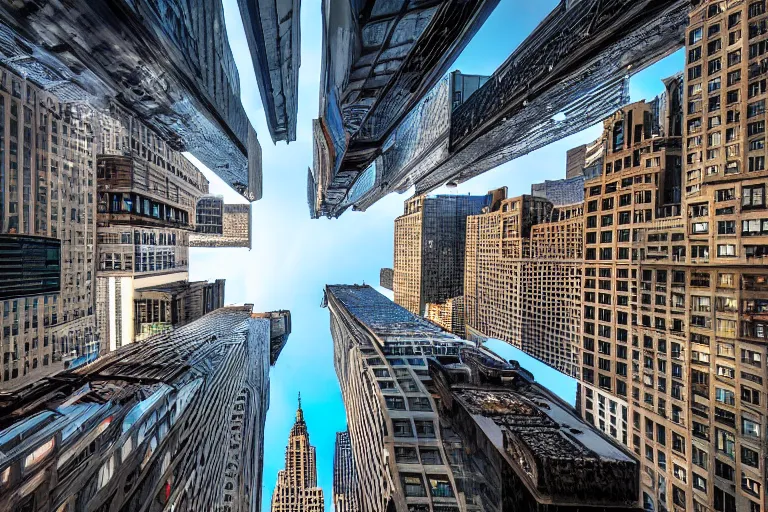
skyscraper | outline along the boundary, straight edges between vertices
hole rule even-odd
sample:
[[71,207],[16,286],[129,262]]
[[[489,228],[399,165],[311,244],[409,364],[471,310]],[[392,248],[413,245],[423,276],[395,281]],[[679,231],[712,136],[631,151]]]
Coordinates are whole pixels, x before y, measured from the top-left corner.
[[97,126],[90,110],[82,106],[68,104],[3,65],[0,80],[0,310],[0,346],[3,359],[0,374],[0,390],[7,391],[30,383],[40,378],[95,358],[99,353],[94,314],[96,296],[94,266],[96,231],[95,190],[92,186],[96,178],[94,137]]
[[[200,0],[195,2],[144,0],[75,0],[65,5],[47,0],[42,3],[24,1],[0,7],[0,53],[11,68],[45,90],[73,102],[86,103],[99,108],[117,102],[178,152],[189,151],[226,183],[250,201],[261,199],[262,191],[261,146],[241,103],[239,77],[227,36],[222,0]],[[285,63],[279,55],[269,63],[272,72]],[[277,44],[281,31],[271,33],[270,49]]]
[[[335,367],[346,408],[356,482],[354,496],[361,511],[467,511],[520,509],[529,510],[633,510],[637,505],[639,472],[635,460],[614,443],[578,418],[575,411],[540,385],[526,371],[471,343],[444,331],[385,298],[369,286],[327,286],[324,299],[330,311]],[[470,410],[461,417],[459,407]],[[438,393],[442,397],[439,403],[432,398]]]
[[548,181],[550,191],[557,190],[559,199],[579,201],[572,204],[556,207],[546,198],[526,195],[500,201],[491,212],[467,217],[467,233],[464,298],[464,311],[468,336],[475,338],[497,338],[515,346],[568,375],[578,376],[578,355],[581,309],[582,223],[582,179],[573,178],[558,185]]
[[310,444],[309,435],[301,406],[301,398],[299,394],[299,402],[296,414],[296,420],[290,432],[285,454],[285,469],[278,471],[277,483],[273,493],[271,512],[324,512],[324,499],[322,489],[317,486],[317,471],[315,447]]
[[427,303],[440,303],[463,294],[466,216],[480,214],[483,209],[491,204],[492,195],[482,196],[417,196],[405,201],[404,214],[395,220],[394,263],[394,293],[396,302],[415,314],[424,314]]
[[288,142],[296,140],[296,128],[298,104],[298,79],[301,56],[300,51],[300,0],[273,0],[266,2],[255,0],[238,0],[243,26],[250,51],[267,123],[273,142],[284,140]]
[[[667,92],[663,101],[631,105],[605,121],[604,139],[607,148],[603,176],[587,182],[582,386],[579,400],[585,417],[607,432],[622,438],[640,456],[647,478],[641,483],[645,508],[759,512],[765,510],[766,356],[765,306],[768,302],[765,215],[765,69],[764,65],[766,9],[764,1],[720,3],[694,2],[686,38],[687,60],[684,79],[666,80]],[[616,422],[607,409],[629,420]]]
[[[643,269],[638,267],[638,242],[646,228],[665,233],[663,239],[676,247],[684,235],[676,227],[680,209],[682,77],[674,77],[665,81],[666,92],[652,101],[631,104],[605,120],[603,139],[605,147],[603,173],[585,182],[584,263],[582,293],[581,389],[579,393],[580,406],[586,419],[608,434],[632,448],[641,459],[648,478],[642,480],[644,506],[672,509],[674,502],[681,503],[680,484],[688,485],[688,464],[680,459],[688,452],[691,435],[687,409],[686,375],[680,362],[688,342],[684,334],[686,319],[666,309],[678,300],[668,294],[684,283],[674,281],[676,272],[662,272],[657,286],[643,282]],[[656,243],[651,257],[685,258],[679,247],[659,249]],[[692,503],[681,506],[693,508]]]
[[349,432],[337,432],[336,437],[333,467],[333,502],[334,512],[356,512],[359,510],[355,500],[356,484],[357,486],[351,442]]
[[269,318],[253,318],[250,306],[222,308],[172,332],[123,347],[88,366],[58,376],[0,400],[0,510],[102,510],[155,511],[170,509],[191,512],[215,510],[254,512],[260,509],[264,426],[268,405],[270,354],[273,341],[282,343],[285,334],[273,335]]

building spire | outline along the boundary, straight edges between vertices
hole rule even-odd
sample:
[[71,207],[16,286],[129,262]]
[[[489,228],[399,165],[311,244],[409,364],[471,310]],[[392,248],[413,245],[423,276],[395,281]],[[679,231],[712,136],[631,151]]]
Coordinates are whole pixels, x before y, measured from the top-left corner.
[[303,422],[304,420],[303,415],[303,411],[301,405],[301,394],[299,390],[298,397],[298,408],[296,414],[296,422]]

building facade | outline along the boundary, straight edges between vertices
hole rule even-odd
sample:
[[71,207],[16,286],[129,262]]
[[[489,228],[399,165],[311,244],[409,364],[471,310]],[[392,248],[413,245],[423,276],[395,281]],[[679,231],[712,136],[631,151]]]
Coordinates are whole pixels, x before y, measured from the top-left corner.
[[149,341],[124,346],[88,366],[0,400],[0,507],[4,510],[62,511],[77,510],[185,511],[220,510],[256,512],[260,509],[264,426],[268,406],[270,354],[273,339],[268,318],[252,318],[251,306],[221,308],[171,333],[158,335]]
[[252,248],[251,224],[252,218],[252,204],[225,204],[222,196],[205,195],[199,199],[196,206],[196,219],[195,232],[191,234],[189,239],[190,247],[243,247]]
[[136,335],[134,313],[135,289],[156,287],[188,280],[189,260],[189,237],[195,226],[197,199],[208,192],[208,181],[195,166],[134,117],[114,107],[110,116],[100,116],[100,141],[97,159],[97,281],[98,325],[103,350],[110,351],[134,341]]
[[[327,286],[324,301],[330,310],[335,366],[345,404],[356,479],[355,498],[360,510],[401,512],[507,510],[502,503],[525,510],[633,510],[637,505],[639,472],[633,459],[610,440],[579,419],[574,410],[534,383],[532,376],[495,355],[449,333],[392,302],[368,286]],[[477,408],[471,414],[497,418],[504,412],[510,413],[508,425],[516,432],[511,416],[520,413],[519,427],[532,428],[530,439],[521,442],[518,453],[503,440],[504,420],[486,422],[466,417],[474,432],[460,430],[452,408],[461,398],[450,389],[444,397],[432,369],[435,364],[456,371],[455,381],[489,385],[488,389],[471,400]],[[554,438],[562,440],[547,447],[536,442],[536,426],[527,415],[557,429],[567,425],[569,434],[554,433]],[[600,483],[590,482],[575,462],[578,452],[593,461],[601,458]],[[561,480],[573,484],[572,490],[546,490],[536,479],[550,477],[562,469]],[[508,482],[510,487],[495,489],[484,487],[489,482]],[[549,465],[544,459],[551,456],[565,462],[561,466]],[[548,477],[529,474],[534,466],[548,473]],[[485,463],[489,453],[497,453],[494,466]],[[468,465],[461,453],[478,457]],[[474,477],[484,464],[486,473]],[[572,493],[578,485],[585,493]]]
[[582,325],[580,406],[585,418],[607,434],[633,449],[641,459],[643,466],[642,488],[645,507],[673,510],[673,502],[680,501],[680,481],[692,485],[686,476],[685,446],[690,438],[687,408],[686,373],[680,362],[687,343],[681,316],[660,315],[653,322],[640,309],[661,311],[667,304],[661,297],[653,304],[650,292],[667,293],[676,286],[674,272],[661,272],[657,290],[639,282],[646,271],[638,266],[638,240],[643,230],[654,229],[668,241],[682,239],[669,232],[677,223],[681,206],[682,76],[665,79],[665,93],[651,101],[629,105],[604,121],[604,163],[602,173],[585,182],[584,260],[582,290]]
[[91,110],[63,102],[8,68],[0,67],[0,296],[0,345],[3,359],[0,374],[0,390],[7,392],[68,367],[79,365],[96,357],[100,352],[94,316],[96,294],[94,269],[96,226],[96,209],[93,185],[96,178],[94,137],[96,128]]
[[[578,376],[578,356],[581,310],[580,306],[583,208],[581,202],[555,207],[547,198],[525,195],[496,202],[491,212],[467,217],[466,258],[464,296],[464,310],[467,333],[471,338],[496,338],[512,344],[571,377]],[[581,186],[579,179],[563,180],[570,184],[565,187]],[[563,195],[579,199],[581,194],[568,193]]]
[[492,195],[482,196],[416,196],[406,201],[404,207],[404,214],[395,220],[394,263],[394,286],[395,302],[417,315],[424,314],[426,304],[443,302],[463,294],[465,242],[467,216],[478,214],[491,204]]
[[[765,511],[766,367],[765,323],[768,271],[764,225],[766,176],[764,143],[766,74],[764,65],[766,2],[694,2],[687,31],[685,80],[668,80],[665,101],[631,106],[605,121],[606,158],[603,176],[585,184],[587,211],[584,282],[584,325],[581,403],[586,417],[611,435],[618,434],[638,454],[644,466],[643,497],[647,510]],[[622,407],[618,429],[605,417],[607,407]],[[664,116],[656,114],[658,108],[667,108]]]
[[296,420],[290,432],[285,454],[285,468],[278,472],[276,486],[274,490],[271,505],[271,512],[324,512],[324,499],[322,489],[317,486],[317,472],[315,447],[310,444],[309,435],[301,406],[301,399],[299,395],[299,404],[296,414]]
[[[668,251],[674,267],[673,282],[685,280],[683,326],[688,352],[682,353],[688,383],[689,423],[685,425],[690,440],[689,481],[675,481],[673,504],[684,502],[693,509],[766,511],[767,416],[766,411],[768,369],[766,318],[768,299],[768,215],[765,192],[768,176],[765,145],[766,58],[768,13],[764,1],[694,2],[686,39],[684,146],[682,217],[685,248]],[[645,259],[654,263],[638,275],[640,288],[656,286],[666,266],[650,255],[658,253],[646,251]],[[656,325],[658,316],[669,311],[647,311],[647,298],[642,295],[639,323]],[[678,286],[675,297],[667,296],[669,307],[676,312],[682,290]],[[644,243],[663,246],[664,240],[654,241],[650,232]]]
[[333,468],[333,504],[334,512],[357,512],[359,509],[355,500],[356,482],[356,476],[351,442],[349,432],[336,432],[336,437]]

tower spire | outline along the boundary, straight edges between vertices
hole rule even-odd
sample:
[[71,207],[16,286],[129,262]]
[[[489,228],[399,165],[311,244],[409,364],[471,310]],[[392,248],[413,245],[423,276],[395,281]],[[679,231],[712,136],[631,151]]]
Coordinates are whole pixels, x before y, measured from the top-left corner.
[[303,415],[303,411],[301,405],[301,394],[299,390],[298,397],[298,408],[296,414],[296,422],[303,422],[304,420]]

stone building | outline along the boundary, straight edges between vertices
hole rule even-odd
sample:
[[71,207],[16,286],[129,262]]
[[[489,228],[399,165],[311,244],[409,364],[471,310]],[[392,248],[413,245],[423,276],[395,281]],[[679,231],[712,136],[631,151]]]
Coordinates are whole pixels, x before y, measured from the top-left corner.
[[252,248],[252,204],[225,204],[222,196],[205,195],[199,199],[196,206],[196,219],[195,232],[190,235],[189,239],[190,247],[243,247]]
[[[533,381],[531,375],[470,342],[464,341],[392,302],[368,286],[340,286],[326,286],[324,302],[330,310],[335,366],[347,412],[347,421],[356,477],[354,496],[360,510],[399,512],[509,510],[501,505],[512,501],[526,510],[634,510],[638,502],[638,471],[636,462],[615,443],[578,418],[575,411]],[[448,384],[436,385],[435,363],[445,369]],[[456,414],[461,400],[471,413]],[[548,444],[538,441],[537,431],[547,434]]]
[[395,220],[394,257],[394,301],[415,314],[423,315],[427,303],[440,303],[463,294],[466,216],[479,214],[483,209],[491,204],[492,195],[482,196],[416,196],[406,201],[404,207],[404,214]]
[[135,340],[139,340],[160,332],[166,331],[174,327],[178,327],[195,320],[212,311],[224,306],[225,280],[219,279],[214,282],[200,281],[193,282],[183,281],[170,283],[153,287],[137,289],[134,293],[134,326]]
[[251,305],[222,308],[172,332],[120,348],[93,363],[0,400],[0,510],[64,511],[69,510],[171,510],[190,512],[221,510],[255,512],[260,511],[264,447],[263,436],[268,405],[270,356],[272,341],[282,342],[283,334],[272,336],[270,319],[252,317]]
[[98,324],[103,350],[112,350],[134,341],[134,295],[136,289],[161,286],[188,280],[189,237],[194,228],[197,199],[208,192],[208,181],[196,167],[135,118],[114,108],[111,116],[101,116],[100,142],[97,159],[97,284]]
[[95,174],[94,118],[87,108],[66,103],[3,65],[0,69],[0,310],[0,345],[3,359],[0,374],[0,391],[14,389],[66,368],[79,365],[96,357],[100,353],[94,318],[95,294],[94,260],[96,231]]
[[296,420],[290,432],[285,454],[285,468],[279,471],[277,477],[277,483],[273,493],[271,505],[271,512],[324,512],[324,502],[323,491],[317,484],[317,471],[315,447],[310,444],[309,435],[301,406],[301,399],[299,394],[299,403],[296,415]]
[[[555,207],[547,198],[526,195],[500,201],[490,212],[467,217],[466,258],[464,296],[464,311],[468,337],[474,338],[498,338],[515,346],[568,375],[576,377],[578,373],[578,355],[581,309],[580,305],[583,209],[581,202]],[[564,180],[570,188],[581,186],[581,179]],[[563,195],[579,200],[581,194],[570,192]]]
[[336,432],[336,437],[333,468],[333,506],[334,512],[356,512],[359,510],[355,501],[356,481],[356,476],[351,442],[349,432]]

